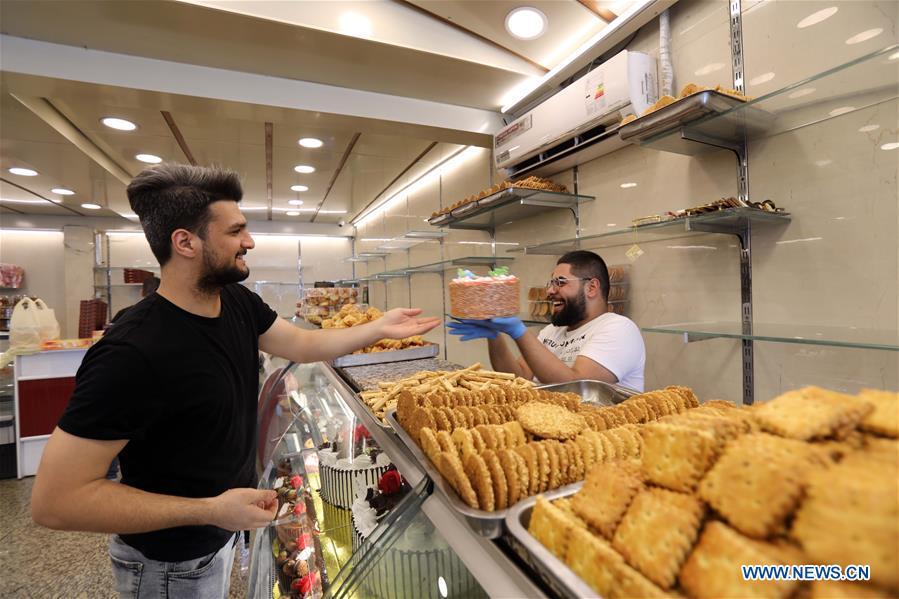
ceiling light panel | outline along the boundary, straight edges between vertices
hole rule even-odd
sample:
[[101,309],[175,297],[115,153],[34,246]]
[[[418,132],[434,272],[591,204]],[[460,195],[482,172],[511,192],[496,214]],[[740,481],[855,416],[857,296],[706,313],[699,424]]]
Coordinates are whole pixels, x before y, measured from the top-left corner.
[[33,177],[38,175],[39,173],[35,170],[23,167],[13,167],[8,169],[8,172],[14,175],[22,176],[27,177]]
[[137,124],[129,120],[117,117],[104,117],[99,120],[102,124],[109,128],[121,131],[133,131],[137,129]]
[[507,31],[516,38],[524,40],[532,40],[538,38],[545,32],[548,25],[548,20],[545,14],[541,11],[532,7],[519,7],[509,12],[505,19],[505,26]]

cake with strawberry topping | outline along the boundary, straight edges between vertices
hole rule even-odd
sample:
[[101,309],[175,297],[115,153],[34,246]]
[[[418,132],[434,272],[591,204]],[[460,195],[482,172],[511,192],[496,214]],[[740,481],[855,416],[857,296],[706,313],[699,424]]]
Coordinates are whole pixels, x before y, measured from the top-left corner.
[[340,435],[336,441],[322,445],[318,450],[319,466],[319,474],[321,485],[320,493],[323,500],[338,507],[349,509],[358,491],[374,485],[387,470],[390,460],[388,456],[381,451],[364,426],[360,425],[354,428],[351,435]]
[[509,274],[508,267],[493,268],[487,276],[478,276],[468,270],[459,269],[457,277],[450,282],[449,289],[452,316],[464,319],[486,320],[491,318],[513,316],[519,313],[520,282],[516,276]]

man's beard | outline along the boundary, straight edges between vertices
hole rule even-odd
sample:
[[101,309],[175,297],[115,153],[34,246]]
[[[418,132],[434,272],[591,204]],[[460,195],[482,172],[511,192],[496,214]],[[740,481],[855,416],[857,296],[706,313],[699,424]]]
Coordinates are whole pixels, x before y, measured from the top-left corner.
[[570,326],[586,319],[587,315],[586,297],[582,289],[581,292],[576,295],[571,299],[563,299],[564,304],[560,312],[551,314],[551,323],[556,326]]
[[[242,270],[233,262],[224,265],[220,264],[216,264],[214,256],[208,246],[204,246],[203,251],[203,272],[200,277],[197,284],[198,290],[203,293],[210,294],[218,293],[224,286],[245,280],[249,275],[249,268]],[[243,251],[241,255],[245,255],[247,251]]]

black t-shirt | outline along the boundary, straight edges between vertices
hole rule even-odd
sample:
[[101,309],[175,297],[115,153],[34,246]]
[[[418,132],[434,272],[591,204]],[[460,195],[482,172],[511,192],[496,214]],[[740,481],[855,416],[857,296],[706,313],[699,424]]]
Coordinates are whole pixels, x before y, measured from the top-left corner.
[[[79,437],[102,440],[129,439],[120,455],[122,483],[149,492],[187,497],[213,497],[231,488],[255,486],[256,400],[258,389],[258,339],[278,317],[258,296],[241,285],[229,285],[221,293],[221,315],[214,319],[188,313],[154,292],[135,305],[87,353],[77,373],[75,390],[58,425],[66,432]],[[198,558],[222,547],[232,533],[213,526],[189,526],[138,534],[121,535],[123,540],[151,559],[171,562]]]

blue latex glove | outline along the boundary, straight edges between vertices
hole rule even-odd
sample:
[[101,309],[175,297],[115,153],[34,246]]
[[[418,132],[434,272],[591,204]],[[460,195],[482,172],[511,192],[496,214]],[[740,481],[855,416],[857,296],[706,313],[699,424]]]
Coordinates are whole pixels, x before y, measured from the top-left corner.
[[[491,339],[496,338],[497,334],[504,333],[516,340],[526,332],[526,327],[519,317],[502,317],[485,320],[459,319],[459,322],[448,323],[451,334],[463,335],[462,340],[482,338]],[[453,332],[457,330],[461,332]]]
[[451,321],[447,323],[450,334],[460,336],[462,341],[467,341],[477,339],[495,339],[499,333],[486,326],[482,326],[490,321],[466,320],[463,321]]

